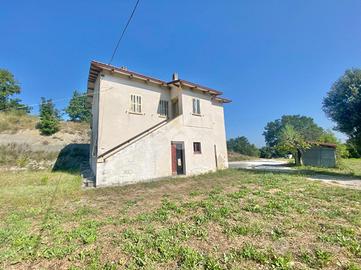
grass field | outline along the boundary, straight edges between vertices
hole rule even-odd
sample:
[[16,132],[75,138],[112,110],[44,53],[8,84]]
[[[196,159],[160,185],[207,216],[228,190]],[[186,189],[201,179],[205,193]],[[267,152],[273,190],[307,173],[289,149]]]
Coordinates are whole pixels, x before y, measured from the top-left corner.
[[[130,186],[81,190],[81,179],[77,174],[44,171],[24,172],[0,172],[0,268],[9,269],[217,269],[344,269],[352,270],[361,269],[361,191],[307,180],[301,175],[277,174],[235,170],[224,171],[189,178],[173,179]],[[358,159],[351,167],[356,168],[360,165]]]

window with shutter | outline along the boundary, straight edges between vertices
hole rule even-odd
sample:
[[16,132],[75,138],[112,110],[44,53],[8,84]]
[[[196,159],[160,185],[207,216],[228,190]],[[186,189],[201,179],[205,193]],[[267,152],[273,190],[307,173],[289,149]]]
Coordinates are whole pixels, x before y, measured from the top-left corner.
[[142,97],[139,95],[133,95],[132,93],[130,100],[130,111],[136,113],[141,113],[142,111]]
[[193,98],[193,114],[195,114],[200,115],[201,113],[200,104],[200,100],[196,98]]

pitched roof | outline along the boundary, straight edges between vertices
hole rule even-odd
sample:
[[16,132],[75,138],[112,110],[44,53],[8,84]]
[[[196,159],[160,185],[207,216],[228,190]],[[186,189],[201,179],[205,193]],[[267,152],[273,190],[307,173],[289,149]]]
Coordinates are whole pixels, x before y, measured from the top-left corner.
[[105,70],[119,74],[127,76],[130,78],[136,78],[147,82],[151,82],[157,84],[161,86],[178,85],[180,86],[183,85],[193,89],[208,93],[214,96],[216,100],[220,102],[227,103],[231,102],[231,100],[218,96],[223,94],[222,92],[194,83],[183,80],[176,80],[168,82],[152,77],[151,77],[121,68],[95,61],[92,61],[90,67],[88,79],[88,92],[94,90],[94,84],[99,74],[103,70]]

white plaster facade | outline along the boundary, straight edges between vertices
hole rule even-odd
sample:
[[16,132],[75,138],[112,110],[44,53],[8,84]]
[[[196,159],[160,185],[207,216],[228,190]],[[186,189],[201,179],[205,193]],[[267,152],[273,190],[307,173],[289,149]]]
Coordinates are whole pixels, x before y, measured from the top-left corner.
[[[179,174],[192,175],[223,169],[228,167],[223,104],[231,101],[219,96],[221,92],[182,80],[166,82],[122,69],[96,62],[92,62],[88,82],[88,94],[91,98],[92,110],[92,127],[90,163],[96,179],[96,186],[120,185],[160,178]],[[131,112],[130,95],[141,95],[141,112]],[[160,100],[168,101],[168,117],[159,114],[159,104]],[[200,108],[200,115],[193,112],[193,99],[199,100]],[[201,153],[194,151],[194,143],[200,143]],[[172,142],[177,144],[172,147]]]

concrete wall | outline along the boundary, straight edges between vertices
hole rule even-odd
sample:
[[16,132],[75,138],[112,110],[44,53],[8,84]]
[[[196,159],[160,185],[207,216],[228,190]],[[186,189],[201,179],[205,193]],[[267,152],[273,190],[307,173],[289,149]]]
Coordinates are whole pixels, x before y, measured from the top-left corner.
[[95,83],[94,90],[94,92],[92,100],[92,110],[91,108],[92,115],[91,128],[90,149],[89,160],[90,158],[90,166],[95,176],[96,174],[96,169],[98,150],[98,134],[99,112],[99,98],[100,80],[100,76],[99,76]]
[[[99,138],[98,145],[100,154],[135,136],[145,130],[166,119],[157,114],[158,110],[159,100],[161,99],[170,101],[170,90],[167,88],[162,88],[156,85],[150,84],[146,84],[135,79],[124,78],[106,73],[101,79],[101,91],[99,117]],[[131,94],[140,95],[142,98],[142,113],[138,114],[130,112],[130,98]]]
[[[96,185],[101,186],[125,184],[133,183],[146,180],[170,176],[172,175],[171,164],[171,141],[180,141],[184,142],[185,160],[185,175],[194,175],[217,170],[216,165],[214,151],[214,136],[206,129],[200,129],[195,132],[193,127],[184,126],[183,117],[180,115],[155,131],[126,146],[121,150],[112,156],[97,165]],[[222,143],[218,143],[219,147],[218,160],[218,169],[228,168],[226,156],[221,147]],[[193,142],[201,142],[202,148],[202,154],[197,154],[193,153]]]
[[335,167],[336,165],[336,150],[335,148],[319,146],[314,146],[309,149],[305,151],[302,158],[303,164],[308,166],[329,167]]
[[[171,160],[171,141],[184,141],[185,169],[186,176],[217,170],[216,164],[215,147],[216,149],[218,170],[228,167],[224,119],[223,104],[212,100],[211,95],[190,89],[173,86],[170,89],[108,74],[106,74],[101,78],[100,89],[99,110],[98,155],[165,120],[157,114],[158,104],[160,99],[168,100],[171,112],[171,99],[178,98],[181,114],[150,133],[140,137],[103,159],[99,159],[96,167],[96,186],[102,186],[132,183],[145,180],[170,176],[172,175]],[[131,94],[138,94],[142,96],[143,114],[134,114],[129,112],[129,102]],[[200,98],[201,115],[193,115],[192,98]],[[193,142],[201,142],[202,153],[198,154],[193,152]]]

